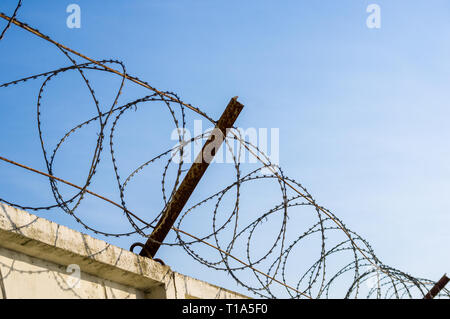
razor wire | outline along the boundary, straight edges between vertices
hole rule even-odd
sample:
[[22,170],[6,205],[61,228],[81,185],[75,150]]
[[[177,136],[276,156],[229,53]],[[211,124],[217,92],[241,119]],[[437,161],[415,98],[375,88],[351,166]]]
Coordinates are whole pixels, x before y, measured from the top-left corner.
[[[37,211],[46,210],[60,210],[69,215],[84,228],[96,234],[118,238],[137,234],[147,239],[169,203],[185,173],[184,149],[193,143],[200,142],[209,136],[207,132],[187,139],[185,135],[187,108],[211,123],[216,123],[206,112],[185,102],[176,93],[156,90],[142,79],[128,74],[124,62],[115,59],[93,60],[84,63],[76,62],[76,51],[64,46],[47,36],[41,36],[53,44],[69,60],[69,65],[42,73],[32,75],[0,84],[0,90],[30,81],[41,81],[36,104],[38,134],[51,194],[55,202],[45,206],[35,206],[14,202],[0,196],[0,202],[25,210]],[[336,215],[316,202],[313,197],[301,183],[285,175],[281,167],[272,165],[268,156],[257,146],[242,138],[239,131],[235,129],[226,137],[224,146],[232,155],[235,176],[233,182],[184,209],[177,222],[175,230],[176,240],[159,244],[170,247],[181,247],[192,259],[209,268],[228,273],[236,283],[259,298],[300,298],[306,296],[314,298],[336,297],[336,291],[344,298],[419,298],[424,296],[435,283],[429,279],[418,278],[384,264],[378,258],[367,240],[348,228]],[[116,149],[117,128],[126,113],[155,104],[163,104],[170,116],[173,127],[178,133],[179,146],[166,150],[147,160],[130,172],[126,178],[121,178]],[[79,74],[81,81],[86,87],[95,106],[96,115],[67,130],[52,149],[47,146],[42,115],[45,111],[43,101],[49,83],[69,71]],[[130,230],[126,232],[114,233],[92,226],[78,215],[79,207],[85,198],[102,161],[111,160],[116,187],[123,213],[129,222]],[[63,196],[58,180],[54,177],[57,154],[79,130],[94,124],[98,126],[95,147],[90,157],[90,163],[85,180],[76,194],[71,196]],[[164,162],[161,177],[161,201],[165,206],[148,221],[130,212],[126,189],[133,180],[156,162]],[[257,218],[249,222],[243,222],[240,210],[244,189],[256,183],[275,183],[280,192],[280,203],[257,214]],[[89,77],[89,72],[102,72],[116,77],[121,76],[120,85],[114,93],[113,103],[103,110]],[[199,237],[186,235],[183,230],[187,218],[195,218],[196,214],[201,214],[199,218],[210,216],[212,227],[207,233]],[[122,104],[119,102],[129,80],[150,89],[152,93]],[[293,257],[297,249],[305,247],[314,249],[315,259],[306,270],[298,270],[297,264],[304,264],[303,258]],[[290,216],[306,214],[315,219],[303,233],[297,233],[297,225],[289,222]],[[42,33],[15,19],[23,2],[18,1],[17,7],[1,33],[0,41],[13,23],[36,34]],[[256,235],[263,225],[269,223],[271,229],[277,229],[275,239],[263,247],[259,244],[261,236]],[[260,167],[250,170],[244,168],[240,158],[245,148],[258,158]],[[217,256],[204,255],[200,249],[207,242],[217,250]],[[233,196],[232,205],[226,205],[227,216],[221,216],[226,196]],[[450,298],[450,291],[444,288],[437,297]],[[169,186],[168,175],[169,171],[175,174],[175,181]],[[236,263],[235,255],[245,258],[245,262]],[[171,166],[176,155],[180,159],[175,168]],[[295,289],[290,287],[295,277]],[[210,203],[213,209],[204,209]],[[264,252],[256,256],[255,250]],[[279,221],[278,227],[271,219]],[[237,140],[237,149],[232,145]]]

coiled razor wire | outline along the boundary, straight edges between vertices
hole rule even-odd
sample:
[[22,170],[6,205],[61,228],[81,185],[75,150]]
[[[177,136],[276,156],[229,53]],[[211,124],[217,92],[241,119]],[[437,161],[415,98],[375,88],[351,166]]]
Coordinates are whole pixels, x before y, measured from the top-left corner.
[[[235,181],[183,211],[176,225],[176,241],[161,243],[166,246],[181,246],[188,255],[201,264],[215,270],[227,272],[240,285],[259,298],[300,298],[306,295],[315,298],[341,297],[348,298],[419,298],[424,296],[435,283],[430,280],[415,277],[382,263],[366,240],[351,230],[334,214],[316,203],[311,194],[298,182],[286,176],[281,168],[271,164],[269,158],[258,147],[243,139],[237,130],[225,139],[226,146],[233,155]],[[124,62],[110,59],[77,63],[74,57],[74,51],[61,45],[47,36],[40,36],[53,43],[70,62],[68,66],[1,84],[0,89],[21,84],[29,80],[42,81],[37,97],[37,126],[42,153],[48,175],[53,176],[57,154],[76,132],[85,127],[97,124],[98,129],[95,148],[91,156],[87,177],[80,190],[73,196],[63,196],[58,182],[49,176],[49,185],[55,203],[45,206],[29,206],[0,198],[0,202],[22,209],[34,211],[60,209],[71,216],[87,230],[106,236],[121,237],[137,234],[147,239],[164,211],[164,208],[151,220],[142,223],[128,209],[127,188],[131,181],[149,167],[159,161],[166,161],[161,178],[162,201],[166,206],[177,188],[186,169],[183,154],[185,147],[208,137],[208,132],[185,140],[186,116],[186,106],[210,122],[215,123],[205,112],[184,102],[174,92],[164,92],[153,89],[147,82],[126,73]],[[164,103],[178,133],[179,146],[162,152],[137,167],[124,179],[120,178],[116,150],[115,136],[117,127],[123,115],[130,111],[155,103]],[[49,82],[57,80],[60,75],[72,71],[78,73],[86,87],[95,106],[96,116],[88,119],[66,131],[53,149],[46,146],[42,121],[43,99]],[[113,233],[96,228],[81,219],[78,214],[78,210],[96,173],[105,150],[111,160],[122,208],[131,228],[129,232]],[[280,189],[281,199],[279,204],[259,213],[257,218],[250,222],[243,222],[239,212],[241,198],[244,186],[259,183],[276,183]],[[104,72],[122,77],[113,102],[106,112],[102,111],[96,94],[85,71]],[[211,202],[213,210],[201,211],[201,217],[211,216],[213,228],[201,237],[191,236],[189,241],[181,230],[184,226],[183,222]],[[153,90],[150,94],[121,105],[119,100],[125,87],[126,80],[131,80]],[[289,222],[289,216],[301,214],[295,209],[302,209],[303,214],[311,214],[316,219],[306,231],[298,233],[297,226]],[[244,148],[255,154],[263,165],[249,172],[243,172],[240,156]],[[271,218],[281,224],[270,223],[270,229],[279,228],[273,242],[263,247],[259,244],[261,237],[256,235]],[[317,250],[315,261],[305,270],[306,259],[296,256],[296,250],[306,247]],[[206,242],[212,242],[218,253],[215,259],[204,255],[198,249]],[[228,212],[225,221],[220,210],[228,194],[232,194],[234,204],[224,210]],[[12,16],[0,34],[1,41],[16,16],[23,1],[19,1]],[[171,190],[167,189],[167,173],[174,170],[176,177]],[[444,288],[437,297],[450,298],[450,291]],[[237,263],[232,254],[242,257],[244,252],[246,258],[244,263]],[[171,168],[174,156],[179,156],[180,160],[175,169]],[[16,21],[20,27],[32,29],[26,24]],[[232,146],[234,139],[239,142],[237,151]],[[296,282],[293,290],[290,285]]]

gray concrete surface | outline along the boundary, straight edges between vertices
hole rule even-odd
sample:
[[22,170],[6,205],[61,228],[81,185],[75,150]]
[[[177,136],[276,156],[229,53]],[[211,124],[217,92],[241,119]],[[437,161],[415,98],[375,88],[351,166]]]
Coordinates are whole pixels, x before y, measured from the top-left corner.
[[207,299],[222,298],[248,298],[240,294],[172,271],[169,266],[164,266],[148,258],[143,257],[105,242],[18,209],[0,203],[0,298],[158,298],[196,298]]

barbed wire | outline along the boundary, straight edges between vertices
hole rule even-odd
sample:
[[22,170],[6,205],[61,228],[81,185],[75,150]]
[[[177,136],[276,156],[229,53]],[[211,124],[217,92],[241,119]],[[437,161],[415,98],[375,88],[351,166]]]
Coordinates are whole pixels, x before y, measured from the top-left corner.
[[[139,235],[147,239],[176,191],[185,172],[184,153],[186,147],[204,140],[211,133],[205,133],[189,138],[185,136],[187,109],[212,123],[217,123],[206,112],[183,101],[177,94],[167,91],[160,91],[138,77],[128,74],[124,62],[115,59],[94,60],[52,39],[48,36],[20,21],[15,18],[23,2],[19,1],[11,17],[0,13],[7,23],[0,36],[0,41],[12,24],[20,27],[53,44],[69,60],[70,65],[10,81],[0,85],[4,89],[31,81],[42,81],[37,96],[36,106],[38,135],[46,172],[41,172],[5,158],[0,159],[47,177],[54,203],[44,206],[26,205],[8,200],[0,195],[0,202],[25,210],[37,211],[61,209],[85,229],[104,236],[119,237]],[[366,240],[351,230],[332,212],[318,204],[302,184],[287,176],[280,167],[272,164],[269,157],[257,146],[245,140],[236,128],[227,135],[224,147],[232,154],[234,181],[185,209],[173,229],[176,235],[175,241],[158,243],[167,247],[179,246],[196,261],[209,268],[227,273],[241,286],[256,296],[264,298],[326,298],[339,296],[346,298],[416,298],[423,297],[436,282],[415,277],[382,263]],[[121,178],[116,149],[117,128],[126,112],[143,108],[150,104],[162,104],[168,111],[174,128],[178,133],[178,145],[154,156],[131,171],[126,178]],[[42,116],[45,96],[49,83],[58,79],[61,74],[72,72],[78,73],[94,104],[96,115],[87,119],[66,131],[53,148],[47,146]],[[88,172],[82,184],[76,185],[54,176],[57,154],[80,129],[98,124],[94,151],[90,157]],[[130,211],[126,190],[132,181],[157,162],[162,163],[161,190],[163,207],[149,221]],[[88,193],[119,207],[128,220],[131,231],[116,233],[94,227],[80,217],[79,208]],[[279,203],[264,211],[255,213],[257,217],[249,222],[249,213],[242,217],[240,211],[244,189],[257,183],[276,185],[281,194]],[[101,162],[106,160],[106,150],[112,165],[120,204],[89,190]],[[96,93],[89,79],[88,72],[101,72],[120,77],[120,85],[114,93],[113,102],[103,111]],[[197,213],[203,219],[207,216],[211,217],[212,228],[200,237],[183,230],[189,218],[194,218]],[[122,104],[118,103],[128,80],[149,89],[152,93]],[[245,149],[258,160],[260,167],[247,170],[241,163],[241,156]],[[260,244],[264,224],[270,224],[270,231],[275,230],[274,239],[269,243]],[[302,234],[298,230],[299,225],[288,221],[297,216],[310,218],[309,226]],[[66,184],[79,190],[75,195],[63,196],[61,184]],[[219,253],[214,257],[204,254],[202,248],[206,246],[213,248]],[[444,288],[437,297],[450,297],[450,291]],[[175,176],[169,189],[168,172]],[[75,60],[76,55],[88,61],[81,64]],[[175,168],[171,168],[175,157],[180,158]],[[307,269],[307,256],[313,260]],[[295,287],[288,284],[297,280]],[[233,145],[237,140],[237,150]],[[223,217],[223,211],[229,212]]]
[[6,32],[10,27],[12,22],[16,17],[19,10],[22,4],[22,0],[19,0],[15,9],[12,15],[11,20],[9,20],[6,26],[5,26],[0,34],[0,42],[3,39]]

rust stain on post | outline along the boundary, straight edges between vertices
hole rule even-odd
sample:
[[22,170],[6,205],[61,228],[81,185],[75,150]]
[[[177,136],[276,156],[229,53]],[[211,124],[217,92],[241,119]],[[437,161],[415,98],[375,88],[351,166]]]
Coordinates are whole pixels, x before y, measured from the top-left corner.
[[450,279],[444,273],[444,275],[433,287],[425,296],[423,299],[432,299],[437,295],[438,295],[440,291],[444,288],[449,281]]
[[152,258],[154,256],[167,235],[199,182],[226,136],[227,129],[232,128],[234,123],[242,110],[244,106],[237,101],[237,97],[233,97],[230,101],[228,105],[217,123],[215,128],[200,152],[171,200],[167,205],[165,210],[161,218],[146,243],[144,248],[141,250],[140,255]]

